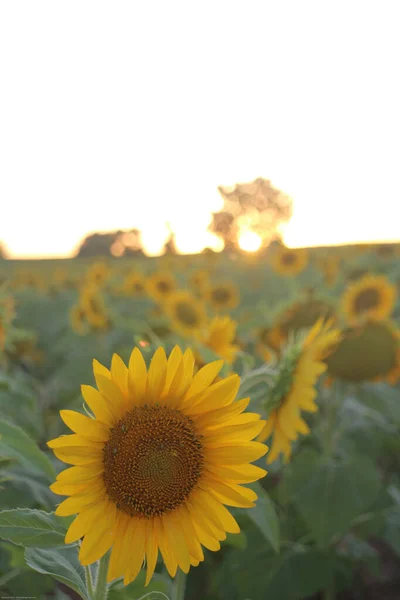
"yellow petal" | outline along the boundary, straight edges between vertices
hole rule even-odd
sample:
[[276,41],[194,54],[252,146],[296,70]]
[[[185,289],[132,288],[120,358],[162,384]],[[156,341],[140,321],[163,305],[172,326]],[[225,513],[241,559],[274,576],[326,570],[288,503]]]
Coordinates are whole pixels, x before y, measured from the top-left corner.
[[109,429],[106,425],[77,412],[70,410],[61,410],[60,415],[65,424],[73,431],[78,434],[82,435],[86,438],[98,441],[107,441],[109,438]]
[[219,447],[231,444],[233,442],[243,443],[251,440],[257,436],[260,433],[264,426],[264,421],[260,420],[243,425],[242,424],[219,429],[209,433],[205,437],[203,441],[204,445],[209,448],[215,447]]
[[149,519],[148,523],[145,548],[147,561],[147,571],[146,575],[145,586],[149,584],[153,575],[157,561],[158,551],[158,544],[156,530],[154,526],[154,522]]
[[68,516],[79,513],[82,510],[89,507],[94,505],[103,500],[106,493],[103,485],[103,490],[96,489],[84,495],[76,496],[72,496],[63,501],[56,509],[55,514],[59,516]]
[[152,358],[149,368],[147,382],[147,388],[146,397],[147,403],[151,404],[159,401],[165,384],[166,378],[167,360],[164,348],[159,347]]
[[64,484],[75,484],[87,481],[92,480],[100,476],[103,472],[103,465],[99,465],[96,469],[91,467],[71,467],[64,470],[60,472],[57,476],[57,481]]
[[212,428],[226,426],[226,424],[229,420],[238,416],[246,409],[250,401],[250,397],[236,401],[228,406],[213,410],[196,417],[196,426],[199,428]]
[[90,449],[97,450],[102,453],[102,448],[104,447],[104,443],[102,442],[91,440],[86,438],[81,435],[73,434],[69,434],[67,435],[63,435],[50,441],[46,443],[51,449],[58,448],[65,448],[84,447]]
[[138,519],[134,534],[131,540],[130,554],[130,560],[124,576],[124,585],[127,585],[136,579],[143,565],[145,553],[147,522],[145,519]]
[[50,486],[50,489],[53,493],[64,496],[72,495],[78,493],[91,485],[91,481],[75,484],[63,484],[57,481]]
[[233,481],[236,483],[250,483],[258,480],[266,475],[268,472],[255,465],[249,464],[243,465],[234,465],[229,467],[213,465],[212,462],[205,464],[206,473],[208,471],[223,481]]
[[98,361],[94,358],[92,365],[93,363],[93,371],[97,386],[98,386],[97,379],[98,375],[111,379],[111,374],[109,370]]
[[178,562],[178,565],[184,573],[188,573],[190,566],[190,561],[189,552],[181,529],[176,524],[174,520],[170,518],[170,513],[162,517],[165,534],[170,548],[172,548]]
[[111,367],[111,377],[113,381],[120,389],[123,394],[127,399],[128,395],[128,369],[124,362],[118,354],[114,353],[112,358]]
[[203,367],[196,373],[190,386],[185,396],[185,400],[194,396],[202,392],[211,385],[215,379],[222,368],[224,363],[224,360],[218,360],[208,364]]
[[139,405],[144,404],[144,399],[146,391],[147,381],[147,368],[143,357],[139,349],[135,347],[130,356],[128,374],[128,388],[131,399],[135,405]]
[[124,561],[123,546],[127,543],[126,539],[131,517],[121,511],[117,511],[114,542],[111,553],[107,577],[107,581],[108,583],[124,575],[125,568]]
[[203,413],[230,405],[236,397],[240,383],[240,377],[236,374],[211,385],[206,391],[193,398],[193,404],[186,405],[184,411],[186,415],[195,415]]
[[86,534],[80,547],[79,558],[81,564],[85,566],[93,563],[101,558],[109,549],[113,542],[115,530],[116,516],[116,505],[112,502],[108,502],[107,506],[97,523],[95,528],[91,528]]
[[268,447],[257,442],[250,442],[246,444],[231,446],[226,446],[219,448],[214,448],[206,451],[205,456],[209,455],[213,460],[215,464],[226,465],[242,464],[248,462],[253,462],[266,454]]
[[195,363],[195,359],[191,349],[187,349],[184,354],[180,365],[177,372],[176,376],[171,384],[170,390],[168,394],[170,398],[174,398],[179,400],[178,405],[181,403],[193,379],[193,371]]
[[96,469],[103,466],[102,459],[103,461],[103,451],[88,447],[70,447],[66,448],[53,448],[53,452],[58,459],[68,464],[92,467]]
[[178,521],[181,525],[181,529],[183,533],[188,549],[190,556],[193,557],[200,562],[204,560],[204,555],[200,544],[197,538],[195,530],[193,526],[189,511],[186,505],[182,505],[179,509],[175,510],[172,514],[174,519]]
[[161,518],[154,518],[154,526],[157,533],[157,537],[161,554],[169,575],[173,578],[175,577],[178,566],[177,560],[176,560],[174,555],[170,548],[166,537],[164,528],[163,523]]
[[83,510],[77,516],[68,529],[65,539],[65,543],[68,544],[72,543],[82,538],[91,527],[104,512],[108,503],[104,499],[103,501]]
[[220,502],[229,506],[245,508],[250,508],[255,506],[254,502],[257,498],[257,495],[251,490],[232,483],[228,485],[216,480],[209,480],[211,481],[204,480],[204,490],[208,489],[211,494]]
[[270,436],[272,433],[275,427],[276,421],[276,411],[275,411],[270,414],[270,415],[265,423],[263,430],[260,433],[259,438],[258,436],[258,441],[263,442],[267,440]]
[[219,501],[214,498],[208,491],[198,490],[198,497],[208,514],[213,514],[218,521],[218,523],[221,529],[229,533],[236,534],[240,532],[239,526],[234,518],[225,506]]
[[87,404],[97,420],[101,422],[110,427],[114,424],[115,418],[109,406],[104,398],[100,393],[100,392],[91,386],[87,385],[82,385],[81,387],[82,395],[86,403]]
[[101,375],[98,375],[97,382],[101,395],[105,398],[114,416],[114,422],[119,420],[126,413],[128,406],[128,400],[125,398],[118,385],[111,380]]
[[171,352],[167,364],[167,368],[165,385],[162,394],[163,397],[168,394],[172,383],[176,375],[182,360],[182,353],[181,349],[176,345]]

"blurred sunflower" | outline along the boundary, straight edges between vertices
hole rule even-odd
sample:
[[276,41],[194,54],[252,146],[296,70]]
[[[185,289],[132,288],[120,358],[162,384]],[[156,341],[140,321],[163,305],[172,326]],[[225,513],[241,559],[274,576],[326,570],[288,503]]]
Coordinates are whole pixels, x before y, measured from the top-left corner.
[[78,304],[71,307],[70,314],[70,320],[71,326],[74,332],[82,336],[86,331],[86,314],[84,309]]
[[260,441],[266,441],[272,434],[272,446],[267,458],[267,464],[277,459],[281,452],[284,456],[285,462],[289,461],[291,454],[291,443],[298,439],[299,434],[309,434],[309,428],[307,424],[301,417],[301,411],[316,412],[318,408],[314,401],[317,394],[315,385],[320,375],[328,368],[323,361],[340,339],[340,332],[336,329],[331,329],[331,322],[324,323],[321,318],[312,328],[304,339],[290,346],[282,358],[281,367],[268,401],[269,414],[265,426],[258,439]]
[[126,295],[137,297],[145,295],[146,291],[145,284],[145,280],[143,275],[137,272],[133,272],[128,274],[124,279],[122,286],[122,293]]
[[166,271],[162,271],[160,272],[156,272],[152,274],[147,278],[146,283],[146,289],[149,295],[155,300],[159,302],[163,302],[177,287],[175,278],[172,274]]
[[237,323],[228,316],[222,317],[217,316],[213,318],[202,333],[201,337],[201,341],[204,345],[212,350],[228,364],[231,365],[235,361],[237,354],[240,349],[240,346],[234,343],[236,335]]
[[88,286],[82,290],[79,301],[80,308],[84,311],[85,317],[91,329],[99,331],[103,331],[110,328],[110,321],[106,307],[102,296],[96,287]]
[[275,247],[271,257],[271,265],[274,270],[281,275],[291,276],[295,276],[299,274],[307,267],[309,259],[308,251],[305,249],[289,249],[282,245],[279,245]]
[[334,286],[338,278],[340,271],[341,260],[339,256],[331,255],[327,255],[323,260],[318,261],[318,265],[324,276],[324,282],[327,287],[331,287]]
[[361,317],[370,317],[376,319],[386,319],[392,312],[396,299],[396,288],[385,276],[373,275],[366,275],[349,286],[342,297],[342,303],[343,311],[350,323],[357,321]]
[[174,577],[179,567],[184,573],[204,560],[202,545],[213,552],[218,550],[227,533],[239,533],[239,526],[225,506],[252,507],[257,497],[252,490],[242,485],[264,477],[265,471],[250,463],[266,454],[267,447],[253,440],[265,425],[257,414],[243,413],[250,399],[235,401],[240,379],[236,374],[213,384],[224,361],[211,362],[193,376],[194,356],[189,348],[184,354],[175,346],[168,360],[162,347],[156,351],[147,370],[143,356],[137,348],[132,351],[128,368],[115,353],[109,370],[94,360],[93,365],[98,390],[86,385],[81,387],[83,396],[94,418],[69,410],[60,411],[62,419],[74,433],[49,441],[48,445],[59,459],[73,466],[61,472],[51,488],[54,493],[69,497],[57,507],[56,514],[62,516],[77,515],[67,531],[65,542],[72,543],[82,538],[78,559],[84,566],[99,560],[111,547],[111,555],[108,570],[108,582],[123,576],[125,586],[135,579],[146,561],[147,571],[146,586],[153,576],[159,550],[170,575]]
[[207,270],[203,269],[198,269],[191,274],[189,278],[189,282],[192,288],[202,295],[208,287],[209,283],[209,274]]
[[335,350],[326,360],[329,376],[333,379],[337,379],[357,383],[364,381],[372,381],[385,380],[393,384],[399,380],[400,374],[400,333],[391,322],[369,320],[346,329],[342,333],[342,338]]
[[346,273],[346,279],[348,282],[352,282],[356,281],[369,274],[369,273],[368,269],[362,268],[355,268],[353,269],[352,269]]
[[265,362],[269,362],[272,358],[274,353],[279,353],[281,346],[286,342],[286,337],[277,325],[272,327],[264,326],[260,328],[257,333],[257,340],[256,348],[257,352]]
[[89,267],[87,271],[86,276],[87,281],[93,283],[98,286],[102,286],[109,277],[110,275],[110,268],[103,262],[96,262]]
[[237,287],[232,281],[225,281],[215,284],[210,284],[206,291],[205,296],[210,305],[217,311],[223,311],[233,309],[237,307],[239,303],[239,292]]
[[206,324],[207,318],[204,304],[189,292],[185,291],[174,291],[164,303],[165,312],[169,318],[173,329],[184,336],[195,337],[199,335],[200,331]]
[[301,329],[310,328],[321,318],[331,320],[333,323],[336,319],[334,306],[328,301],[316,298],[309,294],[308,299],[294,303],[285,309],[277,318],[275,324],[275,330],[278,330],[281,338],[281,343],[288,339],[290,332],[295,332]]
[[377,255],[382,258],[386,259],[390,259],[396,256],[397,252],[397,244],[388,243],[386,244],[378,244],[374,249]]

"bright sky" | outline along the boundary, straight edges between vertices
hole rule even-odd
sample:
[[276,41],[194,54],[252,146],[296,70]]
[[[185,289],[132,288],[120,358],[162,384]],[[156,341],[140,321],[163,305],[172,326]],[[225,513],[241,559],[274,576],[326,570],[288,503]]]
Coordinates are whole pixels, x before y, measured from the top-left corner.
[[199,251],[209,240],[205,232],[211,212],[221,205],[216,187],[265,176],[294,198],[294,215],[285,233],[285,241],[292,246],[399,239],[400,176],[400,116],[398,0],[247,1],[221,0],[149,2],[85,0],[2,0],[0,8],[0,236],[13,256],[68,255],[88,231],[141,228],[146,247],[155,253],[163,244],[168,220],[175,231],[181,251]]

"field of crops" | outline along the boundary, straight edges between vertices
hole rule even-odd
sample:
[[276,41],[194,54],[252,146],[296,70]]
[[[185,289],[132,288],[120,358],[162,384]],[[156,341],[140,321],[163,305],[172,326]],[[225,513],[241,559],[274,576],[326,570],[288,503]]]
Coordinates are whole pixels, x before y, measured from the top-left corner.
[[140,600],[199,600],[400,599],[400,305],[400,248],[393,244],[292,251],[277,244],[262,256],[213,254],[148,258],[47,261],[0,261],[0,598]]

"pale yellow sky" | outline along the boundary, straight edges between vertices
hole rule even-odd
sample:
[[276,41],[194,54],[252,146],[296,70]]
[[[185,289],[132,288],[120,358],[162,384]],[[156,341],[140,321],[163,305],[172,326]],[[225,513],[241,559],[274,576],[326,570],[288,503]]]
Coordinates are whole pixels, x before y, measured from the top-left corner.
[[205,231],[212,211],[221,206],[216,187],[265,176],[294,198],[294,215],[284,235],[289,246],[399,239],[400,180],[397,173],[400,156],[400,95],[397,78],[400,41],[398,34],[398,1],[254,1],[152,2],[71,0],[67,2],[35,0],[0,2],[0,236],[13,256],[67,256],[88,231],[140,227],[148,250],[155,252],[164,244],[167,220],[175,230],[182,251],[199,251],[209,240]]

